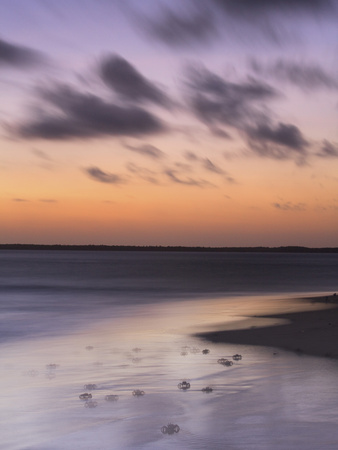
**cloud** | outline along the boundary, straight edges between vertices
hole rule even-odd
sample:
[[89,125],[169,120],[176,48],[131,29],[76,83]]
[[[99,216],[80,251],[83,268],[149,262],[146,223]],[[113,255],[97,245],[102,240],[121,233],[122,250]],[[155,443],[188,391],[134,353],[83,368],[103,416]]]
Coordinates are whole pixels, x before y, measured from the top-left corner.
[[168,169],[164,172],[172,182],[183,185],[190,186],[196,186],[201,188],[214,186],[212,184],[212,183],[202,179],[195,179],[190,177],[182,178],[178,175],[178,172],[172,169]]
[[23,46],[18,45],[10,43],[0,38],[0,67],[4,65],[6,66],[23,67],[28,67],[38,65],[44,62],[44,58],[41,53]]
[[317,89],[338,90],[338,81],[337,77],[329,74],[317,64],[307,64],[280,59],[273,63],[265,66],[256,60],[251,60],[251,66],[254,71],[260,75],[265,74],[270,75],[279,80],[288,82],[297,86],[302,89],[307,91]]
[[37,149],[32,149],[32,153],[37,157],[42,160],[46,161],[51,162],[53,161],[51,157],[45,152],[41,150]]
[[202,3],[190,2],[184,2],[184,5],[180,4],[180,9],[176,10],[171,9],[162,5],[159,14],[155,17],[150,17],[138,12],[134,14],[134,22],[141,26],[145,32],[153,38],[155,37],[164,43],[173,47],[188,46],[207,42],[217,34],[213,15],[211,9]]
[[308,142],[304,139],[300,131],[295,125],[289,124],[280,123],[274,127],[269,124],[261,124],[254,128],[247,128],[247,134],[250,139],[256,141],[265,142],[269,142],[298,151],[302,152],[307,145],[308,147]]
[[13,198],[12,201],[15,202],[21,203],[24,202],[29,202],[29,200],[22,198]]
[[159,182],[157,178],[156,177],[156,173],[151,170],[148,169],[137,165],[133,163],[128,163],[127,166],[128,171],[138,176],[142,179],[152,184],[159,184]]
[[[271,114],[268,109],[266,103],[279,97],[279,93],[272,87],[264,82],[251,78],[241,82],[230,82],[206,69],[193,67],[188,72],[189,77],[186,83],[188,102],[193,113],[212,130],[212,127],[221,125],[223,127],[232,128],[238,131],[240,135],[246,139],[251,150],[258,155],[276,159],[293,159],[300,165],[305,163],[309,143],[296,125],[280,122],[276,124],[270,118]],[[211,169],[210,163],[206,168]]]
[[224,174],[224,171],[219,167],[214,164],[211,160],[207,158],[204,158],[201,160],[204,168],[209,171],[215,173],[220,174]]
[[209,158],[205,158],[197,156],[195,153],[188,151],[186,152],[185,152],[184,156],[188,161],[195,162],[195,161],[200,163],[204,169],[205,169],[210,172],[220,175],[222,175],[225,180],[229,183],[236,183],[236,180],[220,167],[214,164]]
[[90,167],[89,167],[84,170],[90,177],[96,181],[109,184],[120,184],[125,182],[125,180],[120,176],[116,174],[108,173],[103,171],[99,168],[94,166]]
[[319,152],[316,153],[317,156],[324,158],[338,158],[338,144],[333,144],[330,142],[326,140],[324,140]]
[[99,67],[99,72],[102,79],[108,87],[112,88],[118,95],[133,102],[141,102],[146,101],[167,107],[173,104],[172,103],[167,95],[158,87],[152,82],[148,80],[132,65],[125,59],[117,55],[112,55],[104,58]]
[[158,2],[159,12],[142,11],[128,8],[129,15],[137,26],[141,27],[151,39],[155,38],[162,43],[176,48],[204,44],[216,39],[222,34],[228,40],[234,39],[243,41],[245,39],[250,42],[258,37],[268,38],[270,44],[282,44],[288,40],[288,31],[292,29],[299,31],[299,15],[311,17],[315,19],[319,17],[331,17],[336,10],[336,0],[211,0],[203,2],[199,0],[187,0],[183,2],[177,2],[170,8],[163,3]]
[[245,132],[247,137],[250,148],[256,153],[262,156],[277,159],[296,159],[297,164],[304,164],[307,153],[306,148],[309,144],[305,139],[299,129],[295,125],[280,123],[277,125],[272,125],[268,123],[260,124],[254,127],[247,128]]
[[187,73],[186,85],[188,101],[192,110],[197,117],[205,123],[212,129],[219,126],[228,126],[237,128],[242,128],[246,122],[251,121],[253,117],[262,115],[255,105],[267,100],[273,99],[279,96],[278,92],[274,88],[267,84],[252,78],[240,83],[230,82],[219,76],[204,68],[190,67]]
[[295,204],[291,202],[288,202],[284,203],[273,203],[272,206],[277,209],[285,211],[302,211],[306,210],[306,204],[304,203],[299,203]]
[[190,161],[195,161],[199,160],[199,157],[194,153],[190,151],[186,151],[184,155],[185,158]]
[[135,106],[123,106],[105,101],[101,98],[91,93],[81,93],[65,85],[58,85],[51,89],[38,89],[39,98],[45,103],[45,111],[22,123],[11,127],[11,131],[18,137],[32,139],[37,138],[53,140],[102,137],[107,136],[132,136],[161,133],[165,130],[164,124],[154,115],[142,108]]
[[146,144],[138,146],[125,145],[125,149],[126,148],[132,151],[140,154],[144,156],[149,157],[153,159],[160,159],[164,157],[166,155],[161,150],[154,146],[150,144]]

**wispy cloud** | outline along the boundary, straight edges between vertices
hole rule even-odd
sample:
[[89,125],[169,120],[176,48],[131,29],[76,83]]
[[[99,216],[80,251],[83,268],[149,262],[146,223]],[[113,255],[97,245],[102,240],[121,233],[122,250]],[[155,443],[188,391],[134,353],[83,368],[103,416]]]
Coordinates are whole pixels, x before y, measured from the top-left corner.
[[337,76],[332,75],[322,68],[319,64],[296,62],[283,59],[279,59],[273,63],[263,64],[258,61],[253,59],[250,63],[252,69],[259,75],[269,75],[281,81],[285,81],[298,87],[303,90],[309,91],[321,89],[336,90],[338,89],[338,81]]
[[282,203],[277,203],[277,202],[272,204],[273,207],[279,210],[286,211],[302,211],[306,210],[306,204],[304,203],[296,203],[296,204],[289,201],[288,202]]
[[115,184],[113,185],[125,183],[125,179],[119,175],[111,173],[105,172],[99,168],[94,166],[84,169],[84,170],[87,175],[96,181],[98,181],[102,183],[113,184]]
[[338,144],[334,144],[326,140],[324,140],[322,145],[320,149],[316,154],[318,156],[322,158],[338,158]]
[[152,184],[159,184],[159,181],[155,172],[147,168],[142,167],[133,163],[129,162],[126,167],[128,171],[146,181]]
[[123,146],[128,149],[141,155],[154,159],[162,159],[165,155],[165,153],[156,147],[150,144],[145,144],[137,146],[134,146],[126,144]]
[[171,169],[167,169],[164,173],[166,174],[170,181],[175,182],[173,183],[189,186],[195,186],[201,188],[210,187],[214,187],[214,185],[206,180],[202,179],[197,179],[190,177],[182,177],[178,171]]
[[224,174],[224,171],[219,167],[214,164],[210,159],[206,158],[202,158],[202,163],[204,168],[209,171],[215,173],[220,174]]
[[47,199],[39,199],[40,202],[45,203],[57,203],[57,200],[55,199],[49,198],[45,198]]
[[45,152],[41,150],[37,149],[32,149],[32,152],[35,156],[44,161],[50,162],[53,161],[51,157]]

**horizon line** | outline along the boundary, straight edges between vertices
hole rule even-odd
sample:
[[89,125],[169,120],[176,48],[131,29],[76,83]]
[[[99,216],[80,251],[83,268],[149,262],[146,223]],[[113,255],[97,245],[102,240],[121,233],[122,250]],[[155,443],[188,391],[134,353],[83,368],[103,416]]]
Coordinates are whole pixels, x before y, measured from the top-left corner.
[[78,250],[101,251],[193,251],[226,252],[280,252],[334,252],[338,252],[338,247],[312,247],[289,245],[291,246],[279,246],[275,247],[265,246],[200,246],[174,245],[118,245],[96,244],[17,244],[0,244],[0,250],[21,250]]

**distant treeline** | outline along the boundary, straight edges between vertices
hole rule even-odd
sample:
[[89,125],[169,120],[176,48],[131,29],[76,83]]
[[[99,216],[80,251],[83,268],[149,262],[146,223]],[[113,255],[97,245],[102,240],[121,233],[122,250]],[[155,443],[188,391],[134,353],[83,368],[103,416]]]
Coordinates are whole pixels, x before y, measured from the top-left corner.
[[0,244],[0,250],[58,250],[81,251],[139,251],[162,252],[269,252],[292,253],[338,253],[338,247],[333,248],[329,247],[325,248],[313,248],[298,246],[266,247],[207,247],[173,246],[137,246],[115,245],[58,245],[22,244]]

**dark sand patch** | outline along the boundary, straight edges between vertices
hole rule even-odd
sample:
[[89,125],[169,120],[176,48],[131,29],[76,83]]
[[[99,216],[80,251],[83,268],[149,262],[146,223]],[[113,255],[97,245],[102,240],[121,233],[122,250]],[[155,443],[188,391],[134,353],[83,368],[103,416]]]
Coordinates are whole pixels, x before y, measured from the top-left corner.
[[244,329],[241,323],[241,329],[220,330],[195,334],[198,337],[216,343],[229,343],[234,344],[264,346],[282,349],[308,355],[338,358],[338,295],[329,295],[331,296],[309,298],[303,299],[305,310],[311,304],[317,309],[313,310],[308,310],[290,313],[284,313],[273,315],[259,316],[258,319],[274,319],[277,321],[283,320],[283,323],[275,324],[271,326],[260,326],[253,325],[257,316],[248,317],[248,327]]

